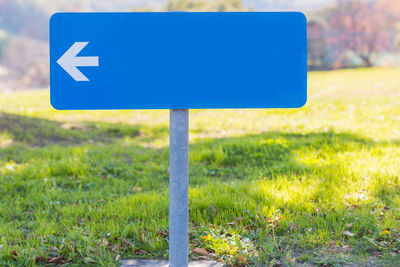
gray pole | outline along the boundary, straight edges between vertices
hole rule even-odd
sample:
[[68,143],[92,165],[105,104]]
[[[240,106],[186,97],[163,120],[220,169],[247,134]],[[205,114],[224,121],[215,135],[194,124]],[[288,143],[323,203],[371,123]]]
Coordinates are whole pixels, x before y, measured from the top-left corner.
[[188,141],[189,125],[189,110],[185,109],[178,110],[173,108],[170,112],[170,171],[169,214],[169,267],[188,267],[188,218],[189,214],[188,207],[189,167],[189,157],[188,153],[189,147]]

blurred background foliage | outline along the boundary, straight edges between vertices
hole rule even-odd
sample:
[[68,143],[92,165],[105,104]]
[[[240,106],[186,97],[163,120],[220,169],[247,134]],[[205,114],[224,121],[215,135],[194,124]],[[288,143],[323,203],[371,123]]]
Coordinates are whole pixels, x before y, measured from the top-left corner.
[[193,11],[204,11],[223,12],[242,11],[246,11],[243,5],[242,0],[232,0],[228,1],[220,0],[209,1],[203,0],[176,0],[168,2],[165,8],[168,11],[180,10]]
[[247,0],[112,0],[0,0],[0,91],[33,88],[44,88],[49,86],[48,39],[48,19],[54,12],[63,11],[81,12],[102,11],[132,11],[137,12],[160,11],[213,11],[217,12],[232,11],[291,11],[296,10],[305,12],[308,18],[309,62],[309,70],[323,70],[358,67],[383,66],[400,66],[400,0],[394,0]]

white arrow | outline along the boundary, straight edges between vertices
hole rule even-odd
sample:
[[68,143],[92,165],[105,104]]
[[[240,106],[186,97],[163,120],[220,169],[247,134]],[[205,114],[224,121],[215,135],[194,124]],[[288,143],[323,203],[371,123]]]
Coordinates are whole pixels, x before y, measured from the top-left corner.
[[75,42],[67,51],[57,62],[75,81],[89,81],[89,79],[78,70],[77,67],[99,67],[99,57],[77,57],[77,54],[86,47],[89,42]]

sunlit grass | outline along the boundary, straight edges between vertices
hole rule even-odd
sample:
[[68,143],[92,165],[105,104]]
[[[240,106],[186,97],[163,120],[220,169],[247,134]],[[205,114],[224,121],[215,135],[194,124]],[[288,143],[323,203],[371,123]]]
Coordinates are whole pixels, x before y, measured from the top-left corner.
[[[305,108],[297,110],[194,110],[190,112],[190,248],[206,248],[210,258],[221,259],[230,264],[257,264],[307,262],[314,264],[340,264],[355,262],[360,265],[373,258],[377,265],[399,263],[400,239],[400,69],[361,69],[309,73],[309,100]],[[118,254],[123,258],[168,258],[168,111],[56,111],[50,108],[48,90],[0,93],[0,265],[28,265],[43,264],[56,259],[56,263],[113,265]],[[272,226],[269,220],[277,214],[283,217]],[[192,260],[200,256],[191,252]]]

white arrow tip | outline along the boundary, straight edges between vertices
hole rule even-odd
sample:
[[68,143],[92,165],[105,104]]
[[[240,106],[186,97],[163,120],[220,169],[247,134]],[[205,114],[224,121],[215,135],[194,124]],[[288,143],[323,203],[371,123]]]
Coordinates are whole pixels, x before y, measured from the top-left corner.
[[88,67],[90,66],[95,67],[99,66],[99,57],[77,57],[78,53],[87,46],[89,42],[75,42],[57,62],[75,81],[89,81],[89,79],[79,71],[77,67]]

